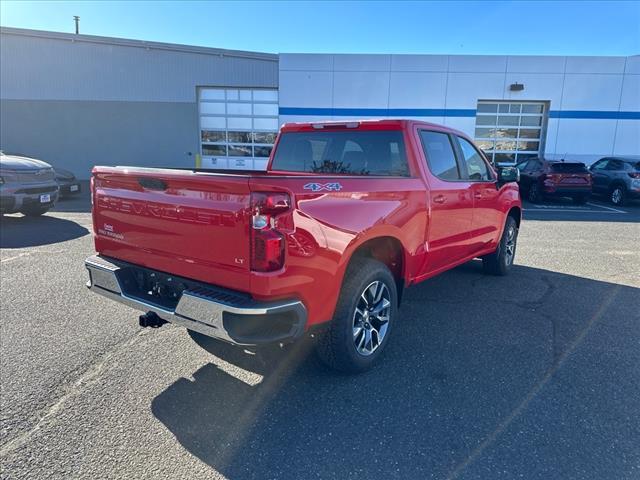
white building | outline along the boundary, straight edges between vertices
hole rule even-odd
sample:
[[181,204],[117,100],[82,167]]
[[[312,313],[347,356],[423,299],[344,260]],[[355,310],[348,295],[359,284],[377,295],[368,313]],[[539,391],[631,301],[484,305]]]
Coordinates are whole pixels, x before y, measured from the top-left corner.
[[485,151],[499,161],[511,161],[533,155],[544,155],[549,158],[567,158],[590,162],[604,155],[640,154],[640,56],[620,57],[508,56],[413,55],[342,55],[280,54],[279,62],[280,121],[306,121],[313,119],[408,117],[450,126],[471,135]]
[[415,118],[452,126],[475,138],[481,147],[500,162],[538,155],[590,162],[604,155],[640,155],[640,56],[620,57],[295,54],[278,55],[2,27],[0,34],[0,146],[4,151],[36,157],[74,171],[79,178],[88,178],[92,165],[195,166],[237,169],[265,169],[279,123],[290,121],[339,120],[358,118]]

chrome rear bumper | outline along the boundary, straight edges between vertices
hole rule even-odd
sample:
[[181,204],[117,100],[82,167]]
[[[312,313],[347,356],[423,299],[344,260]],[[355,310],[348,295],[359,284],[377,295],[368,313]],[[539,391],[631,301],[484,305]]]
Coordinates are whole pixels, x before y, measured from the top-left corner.
[[259,302],[239,292],[234,292],[200,282],[175,277],[171,278],[187,286],[180,294],[177,303],[158,301],[147,292],[142,292],[133,287],[136,282],[132,280],[136,272],[154,272],[149,269],[106,257],[95,255],[86,259],[85,265],[89,273],[88,288],[97,293],[141,311],[155,313],[165,321],[183,326],[191,330],[238,345],[255,345],[267,343],[292,341],[303,335],[308,313],[300,300],[269,302]]

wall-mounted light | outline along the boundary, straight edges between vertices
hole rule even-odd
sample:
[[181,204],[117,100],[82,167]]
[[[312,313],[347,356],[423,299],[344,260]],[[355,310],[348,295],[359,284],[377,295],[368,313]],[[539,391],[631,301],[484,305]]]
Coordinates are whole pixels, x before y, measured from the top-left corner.
[[523,91],[524,89],[524,84],[521,84],[516,82],[510,85],[510,90],[513,91]]

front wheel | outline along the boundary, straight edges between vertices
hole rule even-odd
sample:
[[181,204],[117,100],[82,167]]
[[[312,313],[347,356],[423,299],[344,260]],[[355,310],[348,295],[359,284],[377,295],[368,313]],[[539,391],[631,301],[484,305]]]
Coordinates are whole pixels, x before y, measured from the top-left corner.
[[517,221],[513,217],[508,216],[506,221],[504,230],[501,239],[495,252],[482,258],[485,272],[494,275],[503,276],[508,274],[513,264],[515,256],[516,250],[518,231]]
[[389,340],[389,336],[397,315],[398,294],[395,279],[387,267],[379,261],[369,258],[356,258],[350,264],[344,280],[334,316],[328,328],[318,340],[316,350],[321,361],[333,369],[348,373],[358,373],[370,369],[380,357]]

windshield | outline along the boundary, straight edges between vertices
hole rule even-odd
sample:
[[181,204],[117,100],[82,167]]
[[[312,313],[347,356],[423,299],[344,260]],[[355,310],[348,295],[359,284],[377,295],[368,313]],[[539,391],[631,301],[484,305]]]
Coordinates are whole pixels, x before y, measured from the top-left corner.
[[317,173],[388,176],[405,176],[409,174],[402,131],[369,131],[343,130],[341,131],[291,132],[282,134],[276,149],[271,170]]

